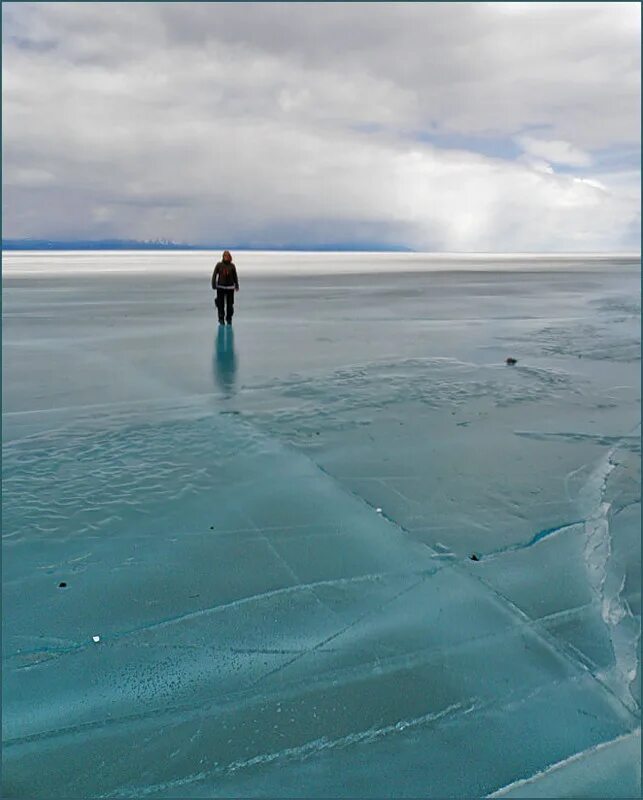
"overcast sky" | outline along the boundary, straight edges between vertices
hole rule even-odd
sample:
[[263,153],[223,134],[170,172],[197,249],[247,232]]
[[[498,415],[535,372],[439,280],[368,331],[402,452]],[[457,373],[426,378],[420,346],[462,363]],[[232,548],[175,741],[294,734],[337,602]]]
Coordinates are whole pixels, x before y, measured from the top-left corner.
[[3,4],[3,237],[165,239],[196,244],[313,247],[327,243],[403,245],[422,251],[567,251],[640,250],[640,3],[13,3]]

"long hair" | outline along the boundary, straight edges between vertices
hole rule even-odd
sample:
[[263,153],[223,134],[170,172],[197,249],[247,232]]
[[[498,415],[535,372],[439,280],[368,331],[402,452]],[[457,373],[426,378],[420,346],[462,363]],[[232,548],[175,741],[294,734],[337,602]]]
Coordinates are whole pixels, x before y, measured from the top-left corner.
[[225,262],[226,262],[226,256],[228,256],[228,261],[231,262],[232,260],[232,258],[230,252],[227,250],[225,250],[222,255],[222,261]]

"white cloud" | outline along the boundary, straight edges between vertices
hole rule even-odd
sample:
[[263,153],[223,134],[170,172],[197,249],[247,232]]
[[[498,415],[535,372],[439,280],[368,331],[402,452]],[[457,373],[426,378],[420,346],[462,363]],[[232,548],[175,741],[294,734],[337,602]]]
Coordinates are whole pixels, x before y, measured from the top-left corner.
[[[338,4],[4,3],[4,108],[5,236],[114,236],[206,242],[237,241],[280,244],[292,237],[316,243],[364,236],[421,248],[506,250],[619,248],[635,234],[639,211],[635,172],[611,183],[593,170],[593,150],[637,146],[639,135],[639,24],[629,4],[465,4]],[[409,130],[465,137],[492,136],[507,143],[506,157],[489,158],[466,150],[442,149],[412,140]],[[582,181],[555,173],[552,164],[586,168]],[[511,142],[520,142],[525,155],[512,161]]]
[[517,137],[517,142],[521,146],[525,153],[557,164],[575,166],[589,166],[592,162],[591,156],[587,153],[575,147],[568,142],[557,140],[543,140],[527,136]]
[[602,182],[595,179],[584,178],[580,177],[575,177],[574,181],[582,183],[600,190],[606,192],[608,191],[606,186]]
[[554,169],[548,162],[528,155],[522,155],[518,160],[518,162],[526,165],[536,171],[548,174],[554,174]]
[[55,183],[55,177],[52,173],[45,169],[39,169],[35,168],[10,166],[4,171],[3,178],[4,184],[8,187],[40,188],[51,185]]

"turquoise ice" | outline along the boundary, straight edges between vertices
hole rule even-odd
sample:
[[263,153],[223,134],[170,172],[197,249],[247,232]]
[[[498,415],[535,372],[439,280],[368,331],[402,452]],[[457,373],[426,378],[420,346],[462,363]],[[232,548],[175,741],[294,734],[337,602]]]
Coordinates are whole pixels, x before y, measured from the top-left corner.
[[218,328],[208,285],[212,254],[35,254],[5,255],[3,367],[3,678],[4,794],[14,797],[633,797],[640,793],[640,263],[638,258],[429,258],[415,255],[235,254],[242,284],[233,328]]

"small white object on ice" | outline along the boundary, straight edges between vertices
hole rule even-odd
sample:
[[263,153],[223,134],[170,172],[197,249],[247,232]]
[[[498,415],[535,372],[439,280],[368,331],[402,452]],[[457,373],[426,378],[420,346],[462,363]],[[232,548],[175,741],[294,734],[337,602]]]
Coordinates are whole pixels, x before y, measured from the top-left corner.
[[92,635],[92,640],[96,643],[98,643],[100,640],[100,636],[96,635],[94,635],[93,637]]
[[378,507],[377,509],[376,507],[376,512],[378,513],[382,513],[382,508]]

